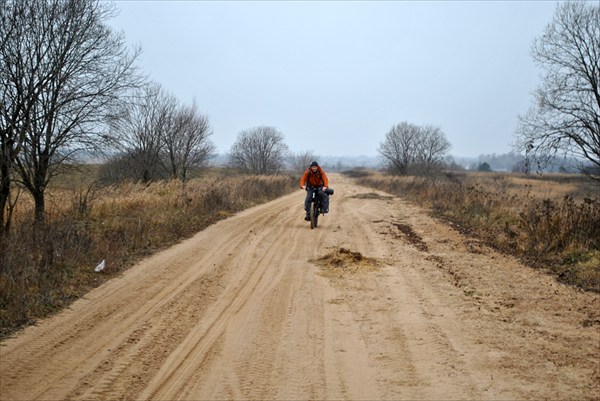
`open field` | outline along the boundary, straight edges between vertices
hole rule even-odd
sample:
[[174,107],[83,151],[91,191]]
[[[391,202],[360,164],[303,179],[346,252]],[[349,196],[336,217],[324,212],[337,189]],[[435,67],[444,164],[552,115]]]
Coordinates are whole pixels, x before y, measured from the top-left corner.
[[598,400],[600,396],[600,294],[578,290],[495,250],[428,215],[425,209],[387,193],[356,184],[347,178],[332,174],[331,213],[322,218],[318,229],[311,230],[303,218],[301,190],[222,220],[187,240],[146,259],[87,294],[63,312],[4,340],[0,347],[0,399],[137,399],[160,400],[187,399],[412,399],[435,400],[470,399],[561,399]]

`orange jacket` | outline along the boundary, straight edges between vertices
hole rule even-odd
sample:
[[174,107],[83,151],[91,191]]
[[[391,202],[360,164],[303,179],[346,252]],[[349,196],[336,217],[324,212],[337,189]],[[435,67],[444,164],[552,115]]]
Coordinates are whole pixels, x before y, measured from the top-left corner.
[[313,187],[323,186],[328,187],[328,179],[324,171],[321,166],[317,166],[317,172],[313,174],[310,167],[306,170],[300,180],[300,187],[306,185],[308,180],[308,186]]

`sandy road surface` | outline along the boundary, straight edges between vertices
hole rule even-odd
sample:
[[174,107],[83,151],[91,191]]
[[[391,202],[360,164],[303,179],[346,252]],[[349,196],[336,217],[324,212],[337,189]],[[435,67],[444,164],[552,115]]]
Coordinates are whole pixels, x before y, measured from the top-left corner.
[[387,194],[352,185],[341,176],[333,176],[332,211],[315,231],[303,219],[301,191],[226,219],[188,240],[141,263],[92,292],[63,313],[25,330],[0,346],[0,399],[10,400],[100,399],[104,400],[239,399],[488,399],[600,399],[600,297],[557,284],[554,280],[490,250],[431,219],[421,210]]

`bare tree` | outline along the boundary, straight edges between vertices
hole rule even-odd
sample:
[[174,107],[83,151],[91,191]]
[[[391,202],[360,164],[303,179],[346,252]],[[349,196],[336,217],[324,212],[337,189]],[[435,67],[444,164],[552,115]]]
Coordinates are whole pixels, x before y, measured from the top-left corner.
[[302,174],[309,166],[311,162],[318,159],[313,151],[309,150],[290,154],[289,161],[290,167],[293,172],[298,174]]
[[288,151],[288,147],[284,142],[284,136],[273,127],[265,126],[260,126],[240,132],[230,151],[230,161],[231,165],[246,172],[257,174],[277,174],[282,168],[284,164],[284,159]]
[[[0,10],[0,224],[0,237],[7,233],[11,221],[10,202],[12,181],[15,161],[25,140],[25,135],[30,126],[31,110],[38,100],[40,92],[48,83],[53,72],[47,70],[43,73],[38,69],[32,67],[31,60],[41,60],[43,56],[43,41],[39,40],[46,29],[43,19],[37,19],[39,11],[36,7],[31,7],[25,2],[4,3]],[[21,24],[23,20],[31,21],[29,25]]]
[[123,35],[115,33],[103,22],[115,14],[115,6],[99,0],[34,0],[25,2],[5,0],[0,8],[2,68],[0,72],[2,106],[0,119],[2,136],[2,164],[16,169],[20,180],[34,198],[36,222],[43,222],[45,209],[45,190],[58,168],[82,150],[98,149],[109,138],[103,133],[105,119],[123,92],[139,82],[133,63],[140,52],[129,53],[125,45]]
[[451,145],[440,128],[438,127],[427,125],[429,126],[420,127],[418,138],[416,145],[416,157],[415,164],[420,172],[425,174],[429,174],[440,169],[444,163],[444,159],[447,155],[448,150],[451,148]]
[[133,96],[135,100],[125,105],[118,118],[112,119],[112,135],[119,140],[121,154],[118,158],[127,166],[126,176],[131,179],[140,180],[147,182],[161,178],[160,174],[163,169],[164,139],[165,133],[175,129],[178,103],[176,98],[164,90],[160,84],[154,83],[149,83],[142,88],[136,90]]
[[166,164],[172,178],[178,178],[185,182],[188,176],[189,169],[193,167],[200,167],[204,166],[213,154],[216,148],[208,138],[213,134],[207,117],[199,113],[195,100],[191,106],[183,106],[179,108],[174,119],[174,123],[172,127],[164,132],[164,139]]
[[416,157],[416,144],[418,139],[419,127],[407,122],[403,122],[393,127],[386,135],[385,141],[380,144],[379,152],[383,157],[390,170],[402,175],[408,174],[409,167],[414,164]]
[[[109,175],[108,179],[132,179],[146,182],[167,177],[186,180],[191,167],[202,167],[213,154],[215,147],[209,139],[212,133],[208,118],[199,113],[195,102],[190,106],[182,106],[176,98],[156,83],[149,83],[143,88],[136,90],[133,96],[135,100],[125,105],[111,123],[113,136],[120,140],[119,154],[109,162],[103,173]],[[120,166],[121,170],[117,177],[113,177],[115,172],[110,168]],[[122,166],[126,166],[126,170],[122,172]]]
[[386,162],[389,169],[396,174],[404,175],[412,173],[430,173],[440,168],[450,148],[450,144],[443,133],[440,128],[432,126],[418,126],[407,122],[403,122],[393,127],[386,135],[385,141],[380,144],[379,152]]
[[[558,5],[553,20],[546,28],[544,34],[533,42],[532,49],[533,58],[544,71],[543,82],[535,93],[535,104],[525,116],[520,116],[515,147],[520,151],[524,151],[534,162],[545,163],[560,154],[566,157],[574,157],[582,161],[581,167],[596,179],[600,180],[600,103],[600,7],[598,3],[578,2],[565,2]],[[583,164],[591,165],[593,169],[587,169]]]

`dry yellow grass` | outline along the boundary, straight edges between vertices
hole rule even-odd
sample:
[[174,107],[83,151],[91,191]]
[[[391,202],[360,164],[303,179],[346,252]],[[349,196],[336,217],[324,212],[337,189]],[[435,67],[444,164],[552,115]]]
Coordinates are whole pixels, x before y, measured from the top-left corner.
[[582,200],[586,197],[591,198],[600,198],[600,186],[595,184],[585,177],[571,174],[548,174],[543,176],[505,173],[490,173],[474,172],[454,175],[465,183],[478,184],[496,191],[506,191],[508,195],[515,195],[520,196],[529,195],[541,199],[545,199],[560,200],[566,196],[570,196],[577,200]]
[[[208,178],[191,180],[185,183],[178,181],[156,182],[148,184],[132,183],[102,187],[96,185],[92,177],[80,180],[65,180],[47,190],[47,221],[44,227],[32,223],[34,205],[29,196],[22,195],[15,209],[12,229],[0,252],[0,338],[19,327],[62,307],[100,283],[131,265],[134,261],[189,236],[211,224],[236,212],[291,192],[297,185],[297,178],[286,176],[212,176]],[[106,267],[102,274],[94,273],[93,268],[102,260],[106,260]]]
[[340,248],[334,250],[326,255],[319,258],[313,261],[316,264],[321,267],[321,275],[325,277],[336,278],[343,278],[351,274],[356,274],[376,270],[381,264],[378,260],[364,256],[359,252],[354,252],[344,248]]

